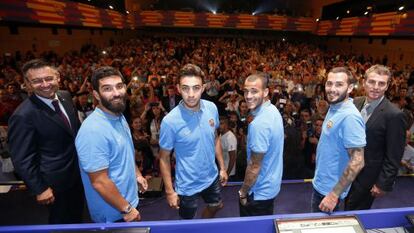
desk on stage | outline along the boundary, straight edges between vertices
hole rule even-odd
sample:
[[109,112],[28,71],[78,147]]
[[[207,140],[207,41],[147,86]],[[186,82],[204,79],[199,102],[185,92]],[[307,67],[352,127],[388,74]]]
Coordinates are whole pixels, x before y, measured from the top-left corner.
[[[259,233],[274,233],[275,231],[273,220],[279,218],[304,218],[326,216],[324,213],[308,213],[306,214],[275,215],[256,217],[232,218],[223,218],[204,220],[199,219],[191,220],[156,221],[125,223],[91,224],[46,225],[12,226],[0,227],[0,232],[28,232],[32,233],[49,232],[65,232],[87,230],[110,230],[130,228],[150,228],[150,233],[191,233],[195,232],[200,233],[246,233],[250,232]],[[406,208],[380,209],[359,211],[337,212],[332,215],[343,215],[352,214],[357,215],[366,229],[383,228],[404,227],[411,226],[405,215],[414,214],[414,207],[408,207]]]

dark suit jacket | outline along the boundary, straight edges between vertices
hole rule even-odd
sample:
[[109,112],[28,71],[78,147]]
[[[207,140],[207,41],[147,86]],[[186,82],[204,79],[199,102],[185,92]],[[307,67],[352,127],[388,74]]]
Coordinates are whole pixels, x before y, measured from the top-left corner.
[[[169,98],[169,96],[165,97],[164,96],[161,100],[161,103],[167,112],[169,112],[173,109],[170,109]],[[179,106],[178,105],[182,98],[180,97],[182,96],[176,95],[175,96],[175,106]]]
[[59,91],[57,94],[60,101],[64,107],[71,124],[71,129],[66,125],[57,113],[36,96],[32,95],[19,106],[9,120],[9,126],[8,137],[11,155],[12,160],[16,171],[21,177],[30,190],[36,195],[41,193],[50,187],[55,191],[63,191],[69,189],[80,180],[77,156],[74,142],[76,134],[80,126],[70,94],[67,92]]
[[[396,178],[405,146],[406,130],[406,120],[403,113],[386,98],[384,98],[374,111],[366,123],[366,139],[367,143],[364,151],[365,165],[364,167],[354,182],[369,190],[375,184],[384,191],[392,191],[393,185]],[[358,97],[353,100],[355,105],[361,112],[361,110],[365,101],[365,97]]]

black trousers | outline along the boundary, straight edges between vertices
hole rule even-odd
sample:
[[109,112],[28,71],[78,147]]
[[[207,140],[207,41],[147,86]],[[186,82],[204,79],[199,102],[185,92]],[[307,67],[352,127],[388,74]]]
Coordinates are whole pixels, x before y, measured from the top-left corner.
[[61,224],[82,223],[82,219],[84,207],[84,191],[82,183],[80,179],[72,188],[67,190],[58,192],[59,191],[54,191],[55,200],[53,204],[48,205],[49,215],[49,224]]
[[254,194],[252,194],[247,197],[247,203],[244,207],[239,201],[239,209],[240,217],[251,216],[273,215],[274,203],[274,198],[267,200],[254,200]]
[[344,210],[348,211],[349,210],[363,210],[370,209],[372,205],[375,198],[372,196],[370,191],[372,187],[364,187],[355,181],[352,185],[350,190],[345,200]]

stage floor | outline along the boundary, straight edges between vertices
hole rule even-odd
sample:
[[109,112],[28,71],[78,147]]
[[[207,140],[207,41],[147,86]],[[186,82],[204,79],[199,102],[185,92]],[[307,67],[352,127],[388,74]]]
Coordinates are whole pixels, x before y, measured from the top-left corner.
[[[0,225],[18,225],[47,224],[47,211],[45,207],[37,205],[32,197],[25,191],[15,191],[5,194],[0,194]],[[275,201],[275,214],[283,214],[308,213],[310,209],[310,201],[312,189],[311,183],[294,183],[292,184],[283,184],[280,192]],[[395,185],[394,191],[382,198],[377,199],[374,203],[373,208],[381,209],[382,208],[394,208],[414,206],[414,177],[399,177]],[[177,211],[169,208],[163,195],[161,198],[145,198],[140,200],[139,211],[140,209],[143,221],[174,220],[179,219]],[[222,218],[233,217],[238,217],[238,208],[237,191],[240,186],[229,186],[223,188],[223,199],[225,206],[216,216]],[[85,210],[84,222],[90,222],[87,211]],[[200,201],[200,209],[204,207],[204,203]],[[200,211],[198,211],[197,218],[200,216]]]

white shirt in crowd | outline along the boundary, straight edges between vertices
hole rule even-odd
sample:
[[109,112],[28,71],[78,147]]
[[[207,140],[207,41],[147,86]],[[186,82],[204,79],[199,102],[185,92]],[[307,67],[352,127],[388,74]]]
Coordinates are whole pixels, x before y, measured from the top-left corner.
[[[229,130],[229,131],[224,134],[221,136],[221,140],[223,155],[224,163],[226,168],[228,167],[230,158],[229,156],[229,152],[234,150],[237,156],[237,141],[236,137],[233,132]],[[235,175],[236,166],[235,164],[229,175],[230,176]]]

